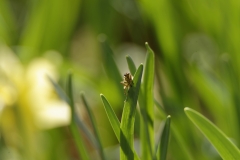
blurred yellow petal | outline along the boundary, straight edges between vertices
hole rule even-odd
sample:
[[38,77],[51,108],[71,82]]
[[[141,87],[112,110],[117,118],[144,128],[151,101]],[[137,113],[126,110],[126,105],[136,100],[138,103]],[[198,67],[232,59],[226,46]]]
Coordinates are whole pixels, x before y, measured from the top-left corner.
[[36,112],[36,118],[37,126],[41,129],[47,129],[61,126],[65,126],[70,124],[70,118],[71,114],[69,106],[64,102],[60,101],[50,101],[45,105],[44,109],[42,109]]
[[23,75],[24,73],[24,69],[16,55],[7,47],[5,46],[0,46],[0,73],[1,75],[9,79],[7,80],[15,85],[15,87],[21,87]]
[[56,81],[58,76],[57,74],[56,67],[48,60],[43,58],[39,58],[32,61],[29,65],[26,72],[27,82],[29,88],[26,95],[26,99],[32,110],[36,121],[36,125],[41,129],[47,129],[61,126],[69,124],[70,120],[70,115],[69,106],[64,102],[58,98],[52,85],[48,80],[47,76],[49,76]]
[[13,104],[16,100],[18,96],[18,91],[21,90],[22,90],[23,86],[22,80],[24,73],[24,69],[17,57],[8,47],[2,45],[1,47],[0,45],[0,102],[0,106],[9,106]]
[[2,105],[7,106],[14,105],[12,104],[16,101],[17,97],[17,93],[16,89],[15,89],[11,86],[7,84],[0,81],[0,102],[1,100],[0,105],[2,102]]
[[[42,96],[49,96],[49,95],[52,91],[52,86],[49,82],[47,78],[47,76],[49,76],[53,79],[55,80],[58,78],[56,69],[55,67],[51,62],[47,60],[42,58],[38,58],[38,59],[32,61],[28,67],[26,72],[27,83],[31,88],[30,87],[31,92],[34,92],[31,94]],[[40,96],[39,98],[41,98]]]

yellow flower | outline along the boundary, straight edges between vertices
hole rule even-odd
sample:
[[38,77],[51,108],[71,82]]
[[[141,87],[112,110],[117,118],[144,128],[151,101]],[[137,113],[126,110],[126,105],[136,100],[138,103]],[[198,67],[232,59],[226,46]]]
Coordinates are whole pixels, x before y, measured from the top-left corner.
[[34,144],[36,140],[35,135],[36,131],[67,125],[70,123],[70,109],[68,105],[57,96],[53,87],[46,76],[50,76],[53,80],[57,81],[58,77],[56,66],[47,59],[45,58],[37,58],[32,61],[26,66],[22,65],[16,55],[8,48],[2,45],[0,48],[0,121],[1,133],[8,147],[13,148],[20,148],[24,141],[24,147],[26,147],[34,152],[33,150],[37,150]]

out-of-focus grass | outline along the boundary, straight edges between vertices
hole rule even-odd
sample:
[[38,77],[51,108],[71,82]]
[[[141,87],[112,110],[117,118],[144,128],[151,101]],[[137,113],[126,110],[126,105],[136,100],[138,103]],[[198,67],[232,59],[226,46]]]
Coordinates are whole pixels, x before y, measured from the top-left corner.
[[223,159],[239,159],[240,157],[240,153],[238,148],[228,139],[226,135],[219,130],[216,126],[209,121],[203,116],[197,112],[191,109],[186,107],[184,110],[188,117],[203,133],[209,140],[219,153]]
[[[155,76],[153,97],[162,107],[161,113],[155,108],[154,117],[155,123],[153,132],[157,132],[161,122],[166,115],[171,115],[172,134],[169,142],[167,159],[184,159],[193,157],[200,160],[209,159],[221,159],[216,151],[198,130],[192,126],[183,111],[184,107],[188,106],[200,112],[208,118],[240,147],[240,100],[239,96],[240,86],[239,81],[240,61],[239,54],[240,50],[239,41],[239,2],[233,0],[227,1],[185,0],[176,1],[130,0],[105,0],[101,1],[91,0],[86,1],[76,0],[65,1],[49,0],[38,1],[30,0],[1,0],[0,5],[0,123],[1,136],[0,143],[0,159],[61,159],[78,158],[77,150],[74,146],[74,141],[66,125],[70,123],[69,110],[66,103],[57,97],[51,84],[48,80],[46,74],[58,82],[64,88],[67,70],[71,68],[75,74],[74,102],[81,121],[91,130],[86,112],[81,105],[78,92],[83,89],[91,101],[89,102],[99,130],[99,136],[105,148],[115,145],[118,143],[101,103],[98,93],[103,93],[113,107],[116,117],[120,119],[124,97],[120,82],[120,73],[129,72],[125,69],[128,63],[120,64],[120,57],[129,54],[138,66],[143,60],[145,49],[143,49],[144,42],[148,41],[155,53]],[[100,43],[105,36],[114,53],[103,51]],[[90,154],[95,152],[95,148],[85,136],[84,141]],[[112,66],[116,61],[119,66]],[[136,133],[135,140],[140,139]],[[131,72],[135,69],[131,67]],[[140,122],[136,119],[136,124]]]

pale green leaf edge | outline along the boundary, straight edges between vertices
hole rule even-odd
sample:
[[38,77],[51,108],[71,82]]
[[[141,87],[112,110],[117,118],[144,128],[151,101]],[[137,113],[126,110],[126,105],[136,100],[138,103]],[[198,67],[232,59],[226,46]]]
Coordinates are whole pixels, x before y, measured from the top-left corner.
[[207,138],[216,149],[222,158],[226,160],[235,160],[240,159],[240,153],[238,148],[228,139],[226,135],[211,122],[205,117],[196,111],[187,107],[183,109],[184,110],[187,116],[200,130]]

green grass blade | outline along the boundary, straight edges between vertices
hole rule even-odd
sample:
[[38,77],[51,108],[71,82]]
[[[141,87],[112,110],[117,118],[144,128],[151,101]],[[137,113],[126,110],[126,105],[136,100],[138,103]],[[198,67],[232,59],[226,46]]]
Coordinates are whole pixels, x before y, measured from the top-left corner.
[[126,57],[126,58],[128,66],[129,69],[131,74],[132,74],[133,76],[136,71],[136,67],[131,57],[129,55],[127,56]]
[[[106,41],[102,42],[101,43],[102,48],[103,62],[104,70],[105,70],[108,77],[110,79],[114,82],[116,82],[119,92],[120,94],[122,90],[122,86],[118,84],[122,79],[122,75],[121,75],[119,70],[113,57],[114,56],[113,52],[109,46]],[[120,97],[123,98],[123,97],[124,96]]]
[[[113,109],[110,104],[104,96],[105,95],[101,94],[100,95],[101,98],[106,112],[111,125],[118,140],[120,143],[120,123]],[[139,158],[134,149],[134,158],[135,160],[139,160]]]
[[175,127],[173,122],[171,125],[171,131],[173,139],[176,139],[174,140],[178,143],[175,144],[173,144],[179,148],[176,150],[179,150],[181,154],[181,158],[185,160],[194,160],[193,156],[194,157],[195,156],[191,155],[195,153],[191,153],[187,145],[185,140],[183,138],[181,134],[176,127],[176,125]]
[[154,97],[153,93],[154,75],[154,53],[146,42],[147,54],[145,64],[144,74],[143,79],[142,88],[141,88],[139,104],[141,109],[141,113],[143,118],[141,122],[143,126],[141,128],[141,139],[142,155],[143,159],[149,160],[153,159],[153,155],[154,141],[154,130],[153,126],[154,112]]
[[104,151],[100,138],[96,125],[95,119],[93,114],[87,102],[83,93],[81,93],[81,98],[83,102],[89,116],[92,124],[94,133],[96,137],[96,139],[98,143],[98,147],[100,154],[102,160],[106,160],[106,155],[105,157]]
[[113,52],[107,43],[108,42],[103,42],[101,43],[102,45],[104,65],[105,70],[109,78],[113,80],[117,80],[115,81],[117,82],[121,81],[122,77],[115,62],[113,58]]
[[[95,138],[88,128],[87,127],[82,121],[79,116],[74,113],[76,125],[81,129],[90,141],[96,148],[97,146],[97,142]],[[51,77],[47,76],[47,77],[52,84],[59,98],[63,100],[70,105],[70,101],[68,97],[62,89]]]
[[161,140],[159,145],[158,148],[157,154],[158,154],[157,156],[159,160],[166,160],[167,154],[168,144],[170,133],[170,129],[171,117],[170,115],[168,116],[167,117],[163,131],[161,136]]
[[16,21],[13,10],[11,7],[11,5],[10,1],[6,0],[1,0],[0,3],[0,13],[1,17],[0,24],[1,24],[0,31],[0,35],[2,43],[9,45],[13,45],[13,42],[16,41],[16,30],[17,26]]
[[166,114],[164,109],[155,98],[154,101],[154,102],[158,109],[159,109],[160,117],[163,118],[161,117],[166,117]]
[[77,127],[76,123],[72,123],[70,126],[70,130],[73,136],[73,139],[75,140],[73,140],[76,144],[79,155],[79,157],[82,157],[79,159],[89,160],[90,160],[90,159],[86,150],[86,148],[84,144],[83,138],[82,138],[78,129],[78,125]]
[[69,104],[71,108],[72,116],[72,123],[74,119],[74,115],[73,117],[75,111],[74,104],[73,96],[72,85],[72,74],[70,70],[68,77],[66,87],[66,92],[69,98]]
[[[31,2],[28,4],[29,8],[28,9],[29,15],[25,17],[26,21],[23,26],[21,30],[21,35],[17,41],[21,46],[25,46],[31,48],[31,50],[27,51],[24,49],[20,51],[19,55],[22,61],[27,62],[31,60],[34,56],[40,56],[40,53],[44,52],[50,49],[56,50],[62,53],[67,53],[67,48],[70,44],[71,35],[74,33],[74,29],[79,19],[79,15],[81,7],[81,0],[70,0],[66,3],[62,1],[56,1],[45,1]],[[63,10],[68,16],[59,17]],[[58,33],[61,32],[61,34]]]
[[222,131],[218,129],[215,125],[202,115],[194,110],[186,107],[184,110],[189,119],[195,124],[208,139],[211,143],[216,149],[222,158],[226,160],[235,160],[240,159],[240,154],[239,150],[227,137]]
[[98,147],[98,143],[95,137],[89,129],[85,124],[76,113],[75,116],[75,122],[79,129],[80,128],[82,132],[83,130],[84,136],[85,134],[88,139],[89,139],[93,146],[97,148]]
[[72,73],[70,72],[67,80],[66,91],[69,98],[69,103],[71,108],[72,116],[72,120],[70,125],[70,129],[72,133],[74,140],[75,144],[76,142],[78,152],[80,157],[85,160],[89,160],[89,158],[88,154],[84,145],[84,143],[79,131],[78,132],[78,127],[75,121],[75,110],[73,97],[72,84]]
[[113,109],[107,100],[104,96],[105,95],[100,94],[100,96],[102,100],[104,107],[105,110],[108,117],[110,123],[116,136],[119,142],[120,140],[120,123]]
[[[141,111],[140,124],[140,134],[141,144],[141,148],[142,158],[144,159],[151,160],[153,158],[152,153],[152,149],[150,139],[150,137],[147,125],[147,117],[145,109],[143,108],[144,106],[145,105],[141,103],[141,99],[140,101],[139,99],[140,113]],[[143,97],[144,96],[140,96],[140,99]],[[140,91],[140,95],[142,95],[141,93]]]
[[47,74],[47,77],[51,83],[55,90],[59,98],[66,102],[66,103],[70,104],[69,98],[67,96],[60,86],[49,76]]
[[124,106],[121,123],[120,126],[120,148],[121,146],[120,153],[120,159],[123,160],[130,160],[134,159],[134,154],[133,150],[134,150],[133,144],[134,124],[135,119],[136,107],[137,102],[140,88],[141,80],[143,69],[143,65],[141,64],[137,70],[134,76],[133,83],[134,83],[132,87],[129,89],[126,100],[125,101]]

